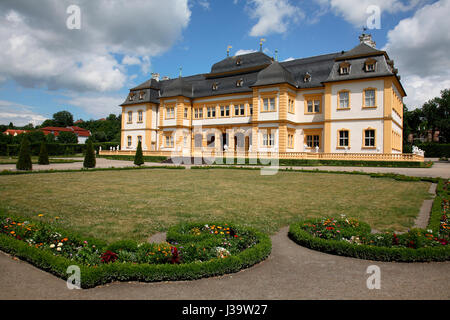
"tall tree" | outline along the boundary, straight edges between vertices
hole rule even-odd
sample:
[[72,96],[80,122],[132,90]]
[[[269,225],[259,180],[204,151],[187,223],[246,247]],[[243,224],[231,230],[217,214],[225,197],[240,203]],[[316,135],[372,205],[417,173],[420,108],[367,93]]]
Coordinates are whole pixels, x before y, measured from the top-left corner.
[[60,127],[64,127],[73,126],[73,121],[74,123],[73,116],[70,112],[66,111],[61,111],[59,112],[58,112],[53,115],[53,119],[57,125],[58,126]]
[[85,169],[86,168],[95,168],[96,165],[95,150],[93,146],[92,141],[89,139],[87,143],[86,152],[83,165]]
[[16,164],[17,171],[18,170],[32,170],[32,164],[30,152],[30,145],[27,137],[25,136],[24,136],[21,143],[18,160]]
[[41,143],[39,156],[38,160],[38,164],[43,165],[48,165],[50,164],[48,154],[47,146],[45,141],[42,141]]
[[140,140],[139,140],[135,156],[134,163],[135,165],[140,166],[144,164],[143,153],[142,148],[142,144]]
[[74,144],[78,143],[78,139],[77,135],[73,132],[69,132],[64,131],[60,132],[57,138],[57,140],[59,143],[68,144]]

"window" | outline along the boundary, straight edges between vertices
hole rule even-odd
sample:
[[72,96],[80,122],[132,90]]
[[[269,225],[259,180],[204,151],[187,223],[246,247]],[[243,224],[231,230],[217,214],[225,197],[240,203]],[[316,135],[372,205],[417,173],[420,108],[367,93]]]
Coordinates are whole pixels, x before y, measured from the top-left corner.
[[166,119],[174,119],[175,117],[175,107],[171,106],[167,106],[166,109]]
[[194,118],[197,119],[202,119],[203,117],[203,108],[195,108],[194,111]]
[[252,115],[253,115],[253,104],[249,104],[249,114]]
[[294,148],[294,133],[288,133],[288,148],[292,148],[290,149]]
[[271,133],[269,130],[267,133],[263,133],[262,135],[263,139],[263,146],[268,147],[274,146],[275,144],[275,142],[274,133]]
[[267,112],[271,111],[275,111],[276,109],[275,98],[264,98],[263,101],[263,110],[261,110]]
[[230,106],[220,106],[220,116],[223,117],[229,117],[230,115]]
[[130,93],[129,97],[129,101],[133,101],[135,96],[135,93]]
[[213,147],[211,148],[215,147],[215,134],[208,134],[207,139],[207,146],[209,147]]
[[188,137],[186,134],[183,138],[184,147],[187,147],[188,145]]
[[201,148],[203,144],[203,135],[201,134],[197,134],[194,136],[194,140],[195,148]]
[[165,147],[170,148],[174,147],[174,139],[173,135],[165,135]]
[[207,110],[207,118],[215,118],[216,116],[216,107],[208,107]]
[[245,105],[243,104],[237,104],[239,105],[234,105],[234,115],[237,116],[244,116],[245,114]]
[[132,111],[129,111],[128,114],[128,123],[132,123]]
[[307,72],[305,75],[303,80],[305,83],[310,82],[311,82],[311,75]]
[[376,95],[375,97],[376,92],[375,89],[365,89],[364,92],[364,107],[375,107],[376,105]]
[[236,87],[242,87],[243,85],[243,79],[240,79],[236,81]]
[[344,62],[339,65],[339,74],[342,75],[348,75],[350,72],[350,64],[348,62]]
[[349,91],[342,91],[338,93],[339,100],[338,107],[340,109],[346,109],[350,108],[350,102]]
[[320,113],[320,100],[308,100],[307,103],[307,113]]
[[306,138],[306,143],[308,148],[312,148],[319,147],[320,149],[320,136],[318,135],[307,135]]
[[339,141],[338,146],[341,147],[349,147],[349,131],[347,130],[340,130],[339,133]]
[[376,60],[372,58],[370,58],[366,60],[364,66],[366,72],[374,72],[375,70],[376,64]]
[[137,136],[138,142],[141,142],[142,144],[142,136]]
[[143,112],[144,111],[140,110],[138,112],[138,122],[141,123],[143,122]]
[[139,100],[143,100],[145,95],[145,91],[140,91],[139,96]]
[[127,146],[130,147],[131,147],[132,143],[132,138],[133,137],[129,136],[127,138]]
[[217,82],[214,82],[212,85],[212,89],[213,91],[217,91],[219,86]]
[[184,119],[188,119],[188,108],[184,108]]
[[242,63],[240,58],[239,57],[236,61],[236,65],[240,66],[241,64]]
[[294,114],[295,112],[295,101],[292,99],[288,99],[288,112]]
[[373,129],[368,129],[364,130],[364,147],[373,148],[376,146],[375,141],[375,130]]

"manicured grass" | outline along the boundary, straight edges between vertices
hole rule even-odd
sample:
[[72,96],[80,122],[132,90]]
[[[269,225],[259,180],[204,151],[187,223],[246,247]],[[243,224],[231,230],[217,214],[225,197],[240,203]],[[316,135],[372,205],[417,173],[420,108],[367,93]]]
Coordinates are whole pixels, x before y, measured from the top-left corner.
[[412,226],[424,199],[428,198],[429,182],[407,182],[390,179],[376,179],[361,175],[283,172],[270,176],[261,176],[259,170],[229,170],[225,169],[203,170],[177,170],[153,169],[142,170],[78,172],[26,175],[0,176],[0,210],[19,216],[36,218],[38,214],[45,214],[40,219],[52,222],[56,216],[61,227],[75,231],[88,237],[102,238],[108,242],[123,239],[146,240],[148,236],[158,231],[164,231],[181,222],[189,222],[219,220],[252,227],[268,233],[274,233],[282,227],[304,218],[345,215],[357,218],[368,223],[377,230],[392,229],[405,231]]
[[[57,158],[49,157],[50,163],[69,163],[82,162],[82,160],[62,159]],[[0,158],[0,165],[3,164],[16,164],[17,160],[17,158],[16,156],[12,157],[2,156]],[[31,159],[33,164],[37,164],[38,162],[38,158],[37,156],[33,156]]]

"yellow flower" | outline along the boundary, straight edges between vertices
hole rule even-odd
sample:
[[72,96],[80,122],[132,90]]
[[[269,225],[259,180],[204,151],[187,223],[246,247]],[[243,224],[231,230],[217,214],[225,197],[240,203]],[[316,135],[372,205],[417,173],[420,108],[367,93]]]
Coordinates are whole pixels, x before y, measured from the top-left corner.
[[38,214],[39,217],[45,216],[42,214]]

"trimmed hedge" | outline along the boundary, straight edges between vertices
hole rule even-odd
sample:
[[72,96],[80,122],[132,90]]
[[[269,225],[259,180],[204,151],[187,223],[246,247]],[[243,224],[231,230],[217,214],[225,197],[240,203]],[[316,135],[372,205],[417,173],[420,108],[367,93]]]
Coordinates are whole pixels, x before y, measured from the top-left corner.
[[[237,272],[260,262],[269,256],[272,247],[270,238],[266,235],[253,229],[234,226],[242,230],[251,232],[258,238],[258,243],[238,254],[230,256],[225,259],[214,258],[206,262],[195,262],[183,264],[148,264],[122,263],[118,262],[100,265],[96,267],[86,266],[61,256],[54,255],[50,251],[29,246],[27,243],[4,234],[0,234],[0,250],[13,255],[43,270],[53,274],[63,279],[67,279],[70,275],[66,273],[68,267],[72,265],[79,265],[81,273],[81,288],[89,288],[115,281],[140,281],[145,282],[191,280]],[[106,246],[101,241],[89,240],[99,248],[106,249],[133,248],[138,245],[135,241],[123,240]],[[169,230],[168,234],[174,235],[178,227],[174,227]]]
[[[278,166],[344,166],[367,167],[399,167],[410,168],[423,167],[427,168],[432,166],[432,162],[401,161],[374,161],[352,160],[331,160],[297,159],[278,159]],[[221,158],[222,163],[220,164],[215,163],[215,165],[270,165],[272,159],[263,159],[233,158],[233,163],[227,163],[227,158]]]
[[[68,144],[52,143],[48,143],[47,146],[49,155],[52,156],[65,155],[84,154],[86,150],[87,144]],[[8,144],[0,143],[0,156],[17,156],[20,149],[20,145],[12,144]],[[97,153],[102,146],[102,150],[109,150],[110,147],[117,147],[120,143],[108,142],[103,143],[93,143],[95,149]],[[41,142],[37,143],[31,143],[30,145],[31,155],[38,156],[40,152]]]
[[[113,155],[111,156],[99,155],[96,157],[101,158],[103,158],[111,160],[132,161],[134,161],[135,157],[136,156],[128,155]],[[168,159],[168,157],[158,156],[143,156],[144,161],[147,162],[162,162]]]
[[[328,240],[316,237],[301,228],[305,221],[300,221],[290,226],[288,236],[296,243],[311,249],[327,253],[363,259],[381,261],[414,262],[443,261],[450,261],[450,245],[439,247],[431,247],[414,249],[410,248],[383,247],[349,243],[341,240]],[[449,201],[449,196],[448,191],[445,187],[445,183],[443,179],[438,179],[437,195],[434,200],[429,223],[427,228],[435,232],[439,231],[441,218],[443,215],[442,206],[444,201]]]
[[433,157],[437,158],[444,157],[450,158],[450,144],[430,143],[424,143],[422,144],[417,144],[417,145],[420,149],[425,151],[425,156],[428,157]]

